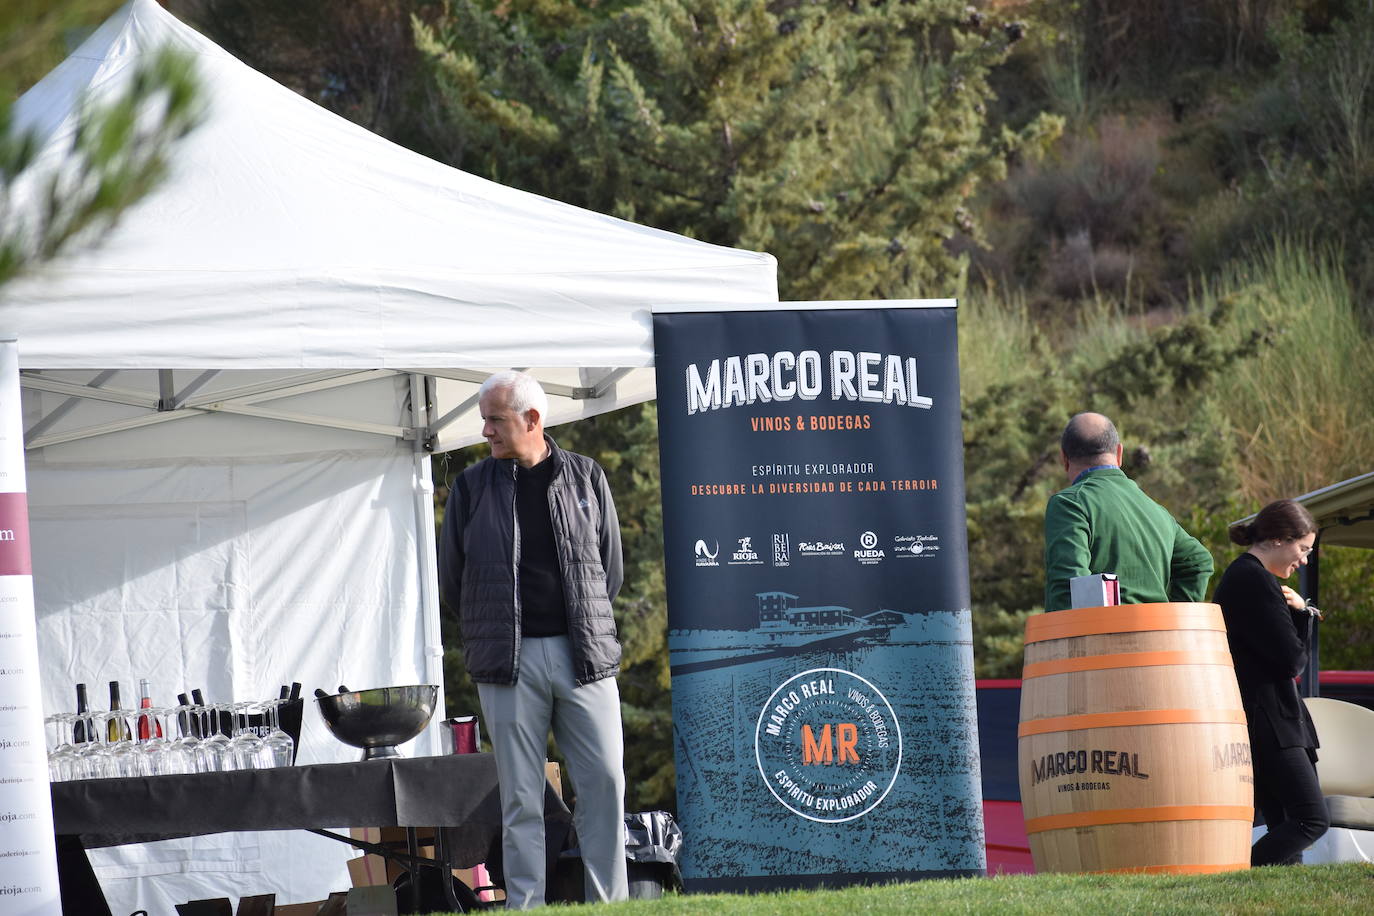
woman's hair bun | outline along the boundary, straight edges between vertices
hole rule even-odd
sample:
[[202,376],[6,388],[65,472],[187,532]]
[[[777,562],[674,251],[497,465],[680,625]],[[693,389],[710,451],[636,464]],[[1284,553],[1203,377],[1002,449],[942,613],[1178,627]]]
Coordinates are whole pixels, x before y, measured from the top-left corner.
[[1249,523],[1238,523],[1232,526],[1228,530],[1228,535],[1232,543],[1243,546],[1248,546],[1255,543],[1254,531],[1255,527],[1253,522]]

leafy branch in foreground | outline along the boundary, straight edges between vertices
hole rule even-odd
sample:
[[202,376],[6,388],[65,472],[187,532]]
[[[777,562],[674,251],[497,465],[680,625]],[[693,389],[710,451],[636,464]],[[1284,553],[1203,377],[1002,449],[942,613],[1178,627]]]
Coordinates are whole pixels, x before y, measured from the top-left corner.
[[168,48],[139,65],[120,95],[102,104],[82,103],[73,127],[62,126],[51,138],[16,126],[12,105],[0,102],[0,287],[33,265],[50,260],[80,236],[83,241],[96,242],[127,207],[149,192],[166,173],[170,147],[199,123],[198,86],[191,59]]

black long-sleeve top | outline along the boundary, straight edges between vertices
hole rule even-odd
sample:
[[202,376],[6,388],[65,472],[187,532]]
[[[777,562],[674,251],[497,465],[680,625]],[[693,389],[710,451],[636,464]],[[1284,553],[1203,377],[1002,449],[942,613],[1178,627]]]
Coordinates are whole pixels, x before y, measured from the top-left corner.
[[1307,612],[1292,610],[1285,601],[1277,577],[1270,573],[1256,556],[1247,551],[1229,565],[1215,591],[1213,600],[1221,606],[1243,703],[1249,723],[1252,744],[1274,747],[1319,747],[1318,739],[1294,680],[1304,669],[1307,657]]

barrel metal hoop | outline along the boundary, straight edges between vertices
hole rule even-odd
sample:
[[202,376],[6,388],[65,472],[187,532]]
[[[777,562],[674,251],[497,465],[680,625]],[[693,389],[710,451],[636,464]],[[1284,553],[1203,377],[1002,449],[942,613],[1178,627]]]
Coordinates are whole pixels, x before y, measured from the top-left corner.
[[1254,815],[1253,807],[1241,805],[1183,805],[1100,810],[1041,816],[1026,819],[1025,826],[1027,834],[1056,830],[1108,825],[1200,820],[1234,820],[1252,822]]
[[1024,642],[1029,643],[1082,636],[1118,633],[1181,630],[1208,630],[1225,632],[1225,624],[1218,605],[1203,603],[1162,603],[1095,608],[1082,608],[1041,614],[1027,619]]
[[1059,674],[1110,669],[1180,665],[1210,665],[1223,666],[1230,670],[1233,666],[1233,659],[1228,651],[1210,652],[1186,650],[1106,654],[1027,663],[1023,671],[1023,680]]
[[1154,709],[1122,712],[1112,712],[1062,716],[1026,721],[1019,724],[1018,737],[1023,737],[1056,732],[1100,728],[1179,724],[1230,724],[1247,725],[1247,720],[1243,709]]

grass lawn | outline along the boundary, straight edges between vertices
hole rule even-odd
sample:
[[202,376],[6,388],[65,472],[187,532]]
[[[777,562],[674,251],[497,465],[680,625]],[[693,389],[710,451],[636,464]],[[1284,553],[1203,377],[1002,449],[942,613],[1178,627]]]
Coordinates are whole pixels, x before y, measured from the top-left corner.
[[755,914],[880,913],[1022,913],[1040,916],[1193,913],[1217,914],[1336,913],[1351,916],[1374,914],[1374,866],[1361,864],[1265,868],[1205,876],[1129,875],[1036,875],[932,881],[882,886],[751,895],[671,895],[657,901],[638,901],[594,907],[595,912],[629,916],[666,916],[679,913]]

